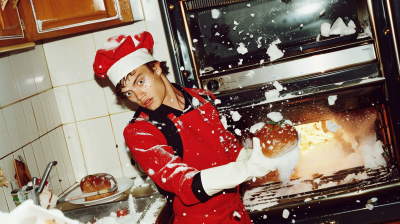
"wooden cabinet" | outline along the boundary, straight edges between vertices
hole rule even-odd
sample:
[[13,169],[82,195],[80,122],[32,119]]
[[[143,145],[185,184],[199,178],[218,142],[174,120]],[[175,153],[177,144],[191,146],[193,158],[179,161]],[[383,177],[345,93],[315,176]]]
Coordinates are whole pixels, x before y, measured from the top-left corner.
[[[23,38],[19,37],[11,37],[7,40],[2,40],[0,35],[0,47],[46,39],[77,33],[98,29],[133,21],[132,12],[129,0],[22,0],[17,5],[18,11],[14,10],[9,2],[6,6],[18,15],[23,22],[25,27]],[[2,14],[4,22],[13,21],[18,25],[19,20],[11,13],[4,10]],[[20,27],[20,31],[16,30],[12,31],[16,34],[22,35],[22,30]],[[6,29],[1,29],[0,33],[12,33]],[[8,26],[11,27],[15,26],[15,24]]]

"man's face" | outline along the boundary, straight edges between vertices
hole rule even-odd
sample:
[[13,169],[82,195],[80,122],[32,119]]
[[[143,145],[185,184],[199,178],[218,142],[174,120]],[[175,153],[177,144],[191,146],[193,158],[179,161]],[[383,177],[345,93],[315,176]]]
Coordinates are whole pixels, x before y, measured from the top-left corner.
[[132,72],[133,75],[128,75],[125,82],[125,87],[121,88],[121,92],[131,101],[138,104],[143,107],[147,108],[154,111],[161,105],[165,97],[166,88],[164,83],[161,77],[162,73],[159,64],[155,64],[157,65],[153,68],[154,72],[150,70],[146,65],[142,65]]

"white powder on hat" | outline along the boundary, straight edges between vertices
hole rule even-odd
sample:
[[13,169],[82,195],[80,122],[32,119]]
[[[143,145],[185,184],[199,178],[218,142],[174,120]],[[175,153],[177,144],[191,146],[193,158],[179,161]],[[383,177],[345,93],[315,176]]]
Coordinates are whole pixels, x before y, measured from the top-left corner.
[[[126,36],[119,42],[118,43],[117,38],[120,36],[115,36],[110,38],[105,42],[104,46],[99,50],[107,50],[105,51],[116,49],[120,44],[121,43],[125,41],[128,36]],[[131,38],[134,40],[135,40],[135,38]],[[136,41],[138,42],[137,39]],[[135,45],[136,47],[136,42]]]

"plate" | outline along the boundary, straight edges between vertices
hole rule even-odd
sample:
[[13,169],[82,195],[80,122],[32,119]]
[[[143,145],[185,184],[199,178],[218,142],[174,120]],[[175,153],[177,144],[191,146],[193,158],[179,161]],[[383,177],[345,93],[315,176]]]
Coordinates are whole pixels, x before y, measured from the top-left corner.
[[[131,179],[127,178],[116,178],[118,188],[117,193],[114,194],[107,197],[91,201],[85,201],[85,199],[84,198],[76,200],[70,201],[69,202],[73,204],[81,204],[87,206],[95,205],[113,201],[121,197],[125,191],[129,189],[133,184],[135,182]],[[69,193],[67,196],[73,196],[83,194],[79,186],[78,188]]]

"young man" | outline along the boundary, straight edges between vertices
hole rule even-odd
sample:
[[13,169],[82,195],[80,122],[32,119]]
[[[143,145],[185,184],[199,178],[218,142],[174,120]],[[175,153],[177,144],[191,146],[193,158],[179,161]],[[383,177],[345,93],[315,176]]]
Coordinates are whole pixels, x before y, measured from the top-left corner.
[[[129,100],[140,105],[129,125],[124,129],[124,137],[129,148],[135,158],[158,187],[161,193],[167,197],[169,206],[173,205],[174,213],[174,223],[252,223],[239,197],[238,188],[239,184],[254,177],[262,177],[275,168],[270,165],[262,154],[260,147],[255,147],[254,151],[242,148],[237,142],[234,136],[223,127],[214,104],[215,98],[209,91],[185,88],[175,84],[171,84],[165,75],[169,72],[164,62],[159,62],[154,60],[150,53],[153,43],[152,36],[147,31],[133,37],[125,35],[116,36],[108,39],[103,49],[98,50],[96,56],[94,64],[94,71],[100,77],[104,78],[108,76],[115,86],[117,95],[125,97]],[[255,146],[260,143],[255,140]]]

